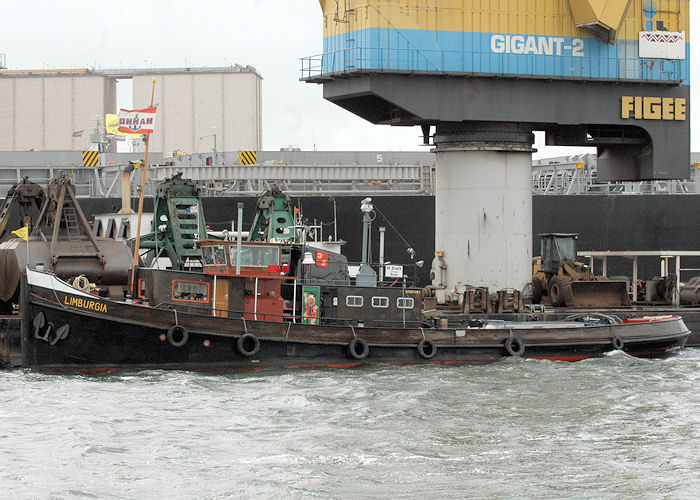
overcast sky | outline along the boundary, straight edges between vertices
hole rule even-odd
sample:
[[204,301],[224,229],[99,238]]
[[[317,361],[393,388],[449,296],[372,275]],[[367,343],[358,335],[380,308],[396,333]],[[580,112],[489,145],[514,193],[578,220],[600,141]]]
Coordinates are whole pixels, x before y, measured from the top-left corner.
[[[315,146],[320,150],[420,150],[420,128],[399,128],[372,125],[323,99],[321,86],[299,82],[300,57],[322,53],[322,24],[321,9],[317,0],[155,0],[110,2],[99,0],[3,0],[0,34],[0,53],[5,53],[9,69],[185,67],[226,66],[236,63],[254,66],[263,77],[263,144],[265,151],[291,145],[307,150]],[[692,151],[700,151],[700,114],[691,113]],[[692,68],[700,68],[700,46],[691,35]],[[545,148],[535,144],[541,150],[537,157],[573,153],[573,149]],[[690,4],[693,28],[697,29],[700,18],[700,2],[696,0]],[[697,103],[700,85],[695,85],[692,101]],[[130,105],[122,92],[121,106]]]

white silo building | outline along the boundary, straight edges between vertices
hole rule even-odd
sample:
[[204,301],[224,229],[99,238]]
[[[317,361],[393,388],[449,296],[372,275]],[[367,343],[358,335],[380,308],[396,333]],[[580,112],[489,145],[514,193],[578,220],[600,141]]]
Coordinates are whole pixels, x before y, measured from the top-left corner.
[[157,125],[151,140],[151,150],[167,154],[177,150],[192,153],[210,151],[214,148],[214,139],[217,151],[262,150],[262,107],[261,88],[262,78],[254,68],[238,66],[218,68],[155,70],[151,73],[141,72],[133,76],[133,102],[135,108],[146,107],[151,103],[152,77],[156,78],[154,102],[158,104]]
[[98,122],[103,122],[105,113],[114,113],[116,108],[116,79],[102,73],[85,69],[69,70],[29,70],[0,71],[0,150],[9,151],[90,149],[90,134]]

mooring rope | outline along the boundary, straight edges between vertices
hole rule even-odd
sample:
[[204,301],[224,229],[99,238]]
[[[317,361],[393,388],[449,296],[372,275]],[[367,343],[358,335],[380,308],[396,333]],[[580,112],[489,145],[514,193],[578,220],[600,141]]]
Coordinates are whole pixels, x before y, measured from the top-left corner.
[[50,279],[52,287],[52,290],[55,297],[57,303],[64,309],[68,309],[60,300],[57,295],[57,293],[55,289],[55,283],[53,277],[51,275]]

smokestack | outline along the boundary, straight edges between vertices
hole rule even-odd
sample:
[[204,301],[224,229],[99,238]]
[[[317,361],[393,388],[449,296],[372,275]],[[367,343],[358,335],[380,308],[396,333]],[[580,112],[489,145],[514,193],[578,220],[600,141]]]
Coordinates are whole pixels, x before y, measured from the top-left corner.
[[130,161],[126,167],[122,171],[121,186],[122,206],[118,213],[121,214],[131,214],[135,212],[130,207],[131,197],[131,191],[130,176],[135,167],[139,163],[132,162]]

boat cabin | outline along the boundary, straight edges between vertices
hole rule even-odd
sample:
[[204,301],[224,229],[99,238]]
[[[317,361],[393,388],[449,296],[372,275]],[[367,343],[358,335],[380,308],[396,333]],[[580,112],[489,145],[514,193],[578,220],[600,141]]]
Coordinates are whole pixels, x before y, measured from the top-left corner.
[[282,281],[295,279],[287,276],[288,265],[281,265],[282,245],[256,242],[241,242],[240,248],[235,241],[200,241],[202,260],[202,272],[144,269],[138,270],[138,299],[147,301],[156,307],[166,304],[191,312],[203,313],[214,316],[270,321],[282,321],[284,314],[284,300],[281,293]]
[[340,286],[321,286],[319,291],[321,298],[321,323],[360,326],[379,326],[401,328],[415,328],[421,326],[422,315],[421,290],[417,288]]
[[[368,287],[351,286],[347,278],[347,265],[344,273],[330,269],[327,260],[316,261],[316,265],[300,264],[302,252],[292,251],[297,257],[288,264],[283,264],[284,254],[289,255],[290,244],[255,242],[206,240],[200,242],[202,261],[202,272],[196,272],[139,268],[138,273],[138,288],[137,299],[158,307],[169,306],[188,312],[224,317],[279,322],[286,320],[310,324],[322,324],[411,327],[419,326],[421,322],[421,294],[419,289]],[[310,267],[319,267],[318,272]]]
[[165,308],[171,307],[183,312],[205,314],[225,317],[240,318],[240,312],[244,310],[244,282],[240,280],[219,280],[214,276],[207,275],[200,272],[138,268],[137,281],[138,286],[135,299],[155,307]]

